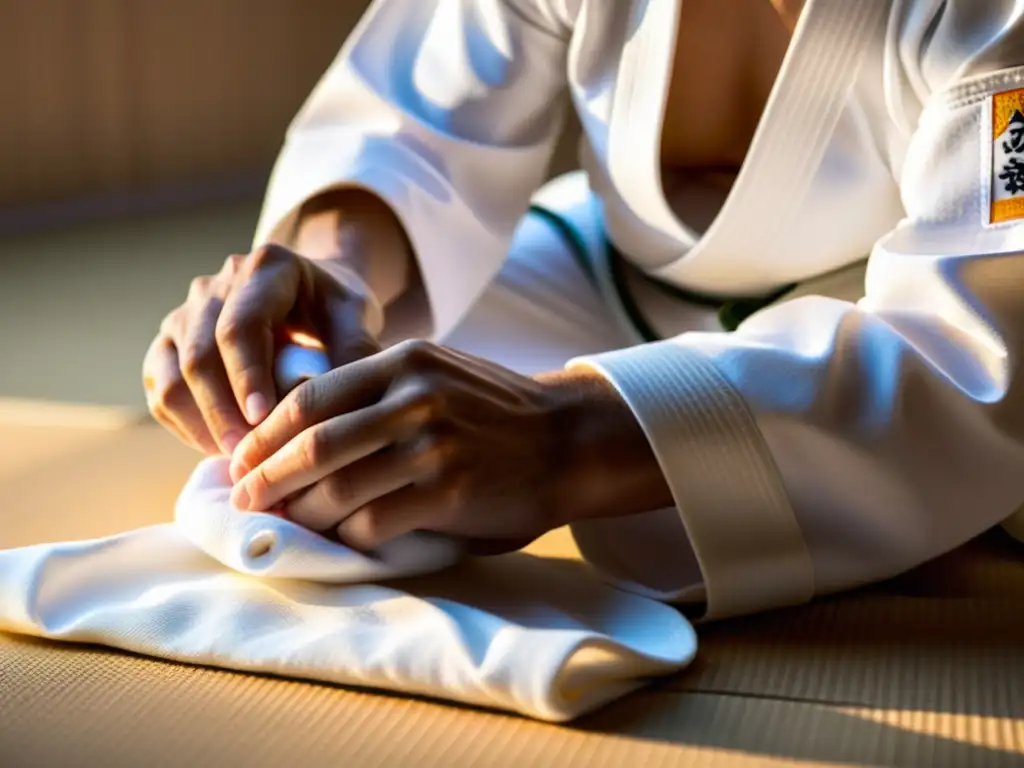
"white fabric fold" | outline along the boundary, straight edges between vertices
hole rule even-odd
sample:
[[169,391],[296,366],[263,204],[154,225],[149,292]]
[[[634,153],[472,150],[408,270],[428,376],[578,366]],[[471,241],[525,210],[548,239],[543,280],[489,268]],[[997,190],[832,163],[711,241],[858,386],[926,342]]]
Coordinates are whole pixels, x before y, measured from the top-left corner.
[[[607,587],[582,562],[517,555],[459,561],[459,547],[446,539],[417,536],[398,541],[369,558],[322,539],[272,514],[245,514],[230,508],[224,459],[201,463],[178,499],[175,522],[90,541],[38,545],[0,552],[0,630],[72,642],[94,643],[170,660],[425,696],[511,711],[549,721],[567,721],[640,687],[653,676],[669,674],[686,666],[696,653],[696,637],[689,623],[672,607]],[[383,585],[367,581],[415,574]]]
[[273,514],[240,512],[232,507],[229,499],[231,487],[227,462],[221,459],[211,459],[201,462],[182,491],[175,508],[175,519],[184,537],[205,553],[232,569],[250,575],[278,578],[310,580],[335,584],[372,581],[412,576],[441,570],[454,564],[461,556],[460,546],[449,538],[424,533],[414,533],[385,544],[373,557],[359,553]]

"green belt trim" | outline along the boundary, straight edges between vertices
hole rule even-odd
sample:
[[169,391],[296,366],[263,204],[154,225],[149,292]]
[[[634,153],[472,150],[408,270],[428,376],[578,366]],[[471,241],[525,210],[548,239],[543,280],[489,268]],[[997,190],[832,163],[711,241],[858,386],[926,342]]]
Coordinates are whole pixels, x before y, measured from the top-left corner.
[[528,211],[542,218],[554,227],[564,238],[568,244],[573,258],[592,283],[597,287],[597,278],[589,254],[590,250],[582,237],[572,225],[568,223],[564,217],[543,207],[536,205],[531,205]]
[[[641,272],[642,277],[653,286],[676,299],[700,306],[716,308],[719,321],[725,331],[734,331],[745,319],[776,301],[796,286],[786,286],[765,297],[725,298],[688,290],[656,279]],[[629,321],[644,340],[650,342],[663,340],[646,319],[626,284],[626,270],[628,263],[624,256],[610,241],[606,241],[609,257],[611,278],[621,305]],[[539,216],[552,225],[566,240],[574,259],[596,288],[598,281],[588,246],[582,237],[564,217],[546,208],[536,205],[530,205],[529,212]]]

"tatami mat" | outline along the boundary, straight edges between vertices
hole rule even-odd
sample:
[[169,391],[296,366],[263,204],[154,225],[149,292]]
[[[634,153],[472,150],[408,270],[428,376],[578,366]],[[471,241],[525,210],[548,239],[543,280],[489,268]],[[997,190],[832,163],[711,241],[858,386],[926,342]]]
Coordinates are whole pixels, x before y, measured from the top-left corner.
[[169,664],[96,649],[77,649],[0,634],[0,734],[5,754],[18,755],[18,767],[239,766],[350,766],[361,768],[418,766],[438,768],[528,766],[615,768],[622,766],[709,768],[781,767],[799,765],[881,765],[905,768],[956,768],[1021,765],[1022,757],[1010,745],[1022,739],[1021,724],[977,716],[954,718],[928,712],[900,712],[699,693],[641,692],[565,728],[503,715],[384,695]]
[[128,219],[0,240],[0,397],[47,399],[65,402],[142,407],[144,400],[139,379],[142,357],[164,314],[184,300],[191,277],[217,270],[227,254],[248,250],[258,211],[258,202],[212,205],[196,211]]
[[[702,627],[700,652],[693,668],[564,728],[493,713],[360,691],[196,668],[117,653],[0,635],[0,756],[17,755],[16,766],[338,765],[355,766],[782,766],[814,764],[959,767],[1024,765],[1024,568],[998,532],[890,584],[795,609]],[[169,519],[174,498],[197,457],[154,425],[97,431],[92,441],[75,437],[56,454],[59,435],[46,425],[17,427],[16,440],[0,441],[0,453],[36,452],[36,466],[0,482],[0,548],[49,540],[87,538]],[[573,557],[564,532],[551,533],[533,551]],[[56,466],[62,482],[51,482]]]

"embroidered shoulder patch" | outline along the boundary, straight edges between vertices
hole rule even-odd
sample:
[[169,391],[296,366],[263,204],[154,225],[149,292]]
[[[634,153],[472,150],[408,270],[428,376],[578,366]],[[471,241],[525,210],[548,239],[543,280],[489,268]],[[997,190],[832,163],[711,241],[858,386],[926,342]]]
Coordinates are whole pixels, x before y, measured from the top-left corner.
[[996,223],[1024,218],[1024,88],[993,94],[991,107],[992,123],[992,155],[990,223]]

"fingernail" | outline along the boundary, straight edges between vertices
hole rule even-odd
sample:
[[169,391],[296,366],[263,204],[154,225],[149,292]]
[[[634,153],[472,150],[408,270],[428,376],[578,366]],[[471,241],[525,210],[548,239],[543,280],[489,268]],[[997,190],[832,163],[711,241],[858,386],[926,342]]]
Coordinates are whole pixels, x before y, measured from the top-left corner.
[[228,455],[233,454],[238,445],[241,441],[244,435],[240,432],[236,431],[229,431],[222,436],[221,440],[222,446]]
[[245,407],[246,413],[246,417],[250,424],[254,426],[263,421],[269,414],[270,408],[267,398],[262,393],[251,393],[246,399]]
[[251,503],[250,495],[245,487],[239,485],[234,488],[232,492],[231,499],[232,503],[236,508],[244,511],[248,511]]
[[236,458],[231,461],[229,468],[229,475],[233,484],[237,484],[247,473],[245,466]]

